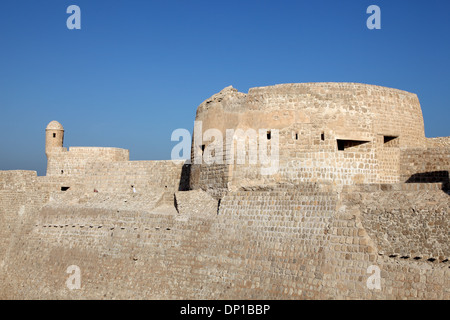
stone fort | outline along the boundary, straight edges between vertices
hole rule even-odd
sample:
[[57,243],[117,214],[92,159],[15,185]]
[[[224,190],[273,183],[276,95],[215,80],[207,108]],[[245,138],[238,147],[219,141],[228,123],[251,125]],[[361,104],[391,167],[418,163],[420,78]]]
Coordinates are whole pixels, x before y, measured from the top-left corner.
[[[193,138],[190,160],[146,161],[129,161],[129,150],[114,148],[64,147],[64,127],[56,121],[50,122],[45,131],[45,152],[48,160],[46,176],[37,176],[36,171],[0,171],[0,299],[450,299],[450,280],[448,211],[449,205],[450,137],[426,138],[421,108],[417,95],[396,89],[356,83],[304,83],[252,88],[246,95],[229,86],[201,103],[197,110],[194,136],[204,136],[210,128],[223,133],[223,139],[204,139],[198,145]],[[252,162],[250,135],[235,139],[225,139],[225,132],[230,129],[249,133],[248,129],[262,130],[265,141],[257,140],[256,149],[277,140],[279,147],[276,173],[268,175],[261,174],[262,163]],[[194,157],[210,152],[224,161],[227,156],[217,145],[238,149],[238,142],[247,142],[246,162],[196,163]],[[81,271],[81,289],[71,290],[66,286],[68,266],[77,265]],[[367,284],[374,267],[380,270],[380,288],[371,288]]]

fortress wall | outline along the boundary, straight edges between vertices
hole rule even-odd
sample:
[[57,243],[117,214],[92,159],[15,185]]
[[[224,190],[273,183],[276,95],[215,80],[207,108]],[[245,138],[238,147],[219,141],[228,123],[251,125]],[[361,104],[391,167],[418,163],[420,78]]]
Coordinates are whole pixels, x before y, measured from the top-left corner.
[[[278,173],[270,176],[262,176],[259,165],[184,165],[184,161],[128,161],[129,151],[115,148],[74,148],[51,152],[49,159],[49,177],[37,177],[35,172],[17,171],[0,173],[0,299],[46,298],[53,299],[316,299],[450,299],[450,272],[448,260],[448,224],[445,220],[450,202],[448,195],[440,189],[447,183],[450,164],[446,138],[426,139],[423,134],[423,122],[417,96],[399,90],[356,84],[295,84],[251,89],[247,95],[229,88],[205,101],[197,110],[197,120],[203,121],[203,129],[256,128],[280,129],[280,160]],[[66,288],[67,268],[70,264],[80,266],[82,274],[82,289],[71,291]],[[366,287],[369,265],[381,268],[382,289],[373,291]],[[342,150],[338,150],[337,139],[352,141]],[[194,189],[203,188],[209,195],[199,190],[180,192],[188,189],[188,176]],[[396,136],[400,132],[400,138],[386,143],[384,136]],[[192,154],[202,151],[193,146]],[[131,184],[136,187],[137,193],[132,193]],[[71,188],[61,193],[62,186]],[[404,181],[417,183],[395,184]]]
[[[70,187],[71,190],[79,190],[91,192],[95,189],[100,192],[115,193],[119,193],[123,194],[132,192],[131,184],[135,186],[137,192],[152,192],[157,189],[172,191],[184,190],[188,188],[189,182],[189,165],[184,166],[184,161],[123,161],[119,159],[128,157],[128,151],[120,149],[114,150],[95,150],[95,152],[90,152],[91,148],[72,148],[66,155],[62,153],[48,161],[50,162],[56,159],[57,164],[49,171],[54,172],[44,177],[39,177],[39,181],[38,188],[45,191],[61,191],[61,187]],[[109,153],[109,157],[90,158],[98,152],[102,155],[104,151]],[[65,168],[63,174],[57,174],[60,168]],[[74,154],[70,154],[72,149],[76,150]]]
[[[450,230],[446,216],[450,203],[448,194],[441,192],[433,192],[413,191],[408,193],[413,197],[404,197],[404,192],[395,191],[387,193],[381,191],[375,192],[367,190],[368,194],[362,193],[358,203],[363,227],[377,246],[380,252],[387,256],[394,256],[399,259],[436,260],[440,262],[450,258],[449,237],[448,230]],[[348,197],[353,198],[352,193]]]
[[400,182],[400,156],[401,152],[399,148],[399,143],[398,139],[385,143],[383,134],[376,137],[376,150],[374,156],[375,161],[378,175],[375,181],[378,183],[388,183],[392,184]]
[[194,216],[212,216],[218,214],[219,210],[220,203],[212,197],[207,193],[201,190],[192,190],[188,191],[180,191],[175,193],[175,199],[172,199],[172,205],[175,201],[175,206],[177,211],[180,215],[185,217],[193,215]]
[[[231,189],[235,188],[286,182],[296,184],[308,182],[316,182],[342,184],[346,185],[364,183],[395,183],[399,181],[400,153],[398,146],[394,145],[384,144],[383,136],[377,136],[374,141],[352,146],[343,151],[337,150],[337,142],[329,137],[329,132],[324,132],[324,140],[321,139],[321,132],[317,127],[310,125],[295,125],[290,128],[281,130],[279,138],[280,144],[279,155],[279,166],[274,175],[263,175],[261,168],[269,166],[253,165],[249,164],[249,144],[246,145],[246,164],[234,164],[228,166],[228,172],[225,168],[220,176],[214,169],[219,165],[211,165],[193,166],[199,173],[193,176],[197,179],[193,187],[199,186],[208,189],[217,181],[216,187],[226,188],[227,184],[219,179],[229,180]],[[267,140],[268,148],[267,153],[270,157],[271,141]]]
[[20,231],[27,216],[38,214],[40,209],[49,199],[49,193],[37,192],[28,190],[24,191],[0,190],[0,273],[2,273],[3,266],[12,259],[16,253],[14,249],[13,249],[19,241],[23,241],[24,239],[20,237]]
[[249,299],[320,299],[328,296],[331,292],[324,285],[327,280],[324,274],[326,263],[326,248],[329,242],[327,231],[332,220],[337,202],[336,194],[324,192],[311,184],[305,184],[300,187],[292,189],[288,186],[266,191],[241,191],[228,194],[222,199],[219,219],[215,228],[216,232],[222,231],[221,240],[216,243],[216,251],[221,252],[223,257],[231,262],[235,262],[239,281],[229,291],[227,297],[245,297]]
[[[373,183],[378,182],[378,164],[375,150],[376,146],[375,142],[370,142],[350,147],[344,151],[338,151],[336,141],[325,134],[325,140],[321,141],[321,132],[312,125],[295,126],[297,130],[288,129],[280,131],[279,168],[274,175],[264,175],[260,169],[265,165],[250,165],[247,159],[246,165],[232,165],[232,181],[234,186],[247,186],[253,184],[269,184],[287,182],[297,184],[311,182],[333,183],[340,184]],[[298,141],[293,136],[292,131],[298,132]],[[271,148],[269,147],[267,153],[269,157]]]
[[[358,84],[295,84],[253,89],[249,90],[249,97],[255,95],[255,107],[266,99],[272,108],[299,109],[306,114],[303,118],[309,118],[309,123],[287,129],[280,141],[281,159],[290,159],[283,170],[288,173],[288,180],[306,171],[302,181],[330,181],[340,184],[369,183],[394,183],[399,181],[399,147],[424,145],[423,119],[419,102],[416,95],[406,92],[394,89]],[[337,150],[336,139],[342,139],[368,141],[367,143],[341,151]],[[383,135],[390,136],[401,136],[400,138],[385,144]],[[293,141],[296,134],[298,134],[298,140]],[[325,134],[322,141],[321,133]]]
[[[364,133],[391,135],[397,135],[401,133],[400,147],[424,146],[425,142],[423,119],[419,101],[416,95],[405,91],[384,87],[353,83],[306,83],[304,84],[287,84],[255,88],[251,88],[247,96],[247,110],[260,109],[267,111],[279,110],[284,112],[295,111],[309,117],[309,123],[321,125],[334,131],[337,137],[350,137],[354,135],[364,137]],[[270,124],[275,124],[283,119],[274,117]]]
[[449,184],[450,162],[450,148],[438,147],[440,148],[416,149],[412,149],[402,150],[401,155],[401,181],[408,182],[422,182],[426,183],[433,182],[441,182],[448,185]]
[[[269,168],[265,165],[261,166],[259,157],[257,165],[250,164],[249,157],[249,145],[247,139],[245,164],[236,164],[237,155],[235,152],[235,162],[232,166],[226,164],[225,153],[223,157],[223,165],[214,164],[192,165],[191,188],[209,189],[213,188],[225,190],[229,184],[234,187],[290,182],[290,183],[317,182],[344,184],[390,182],[398,182],[399,154],[398,148],[383,151],[383,146],[376,140],[353,146],[343,151],[338,151],[337,141],[329,136],[331,135],[328,131],[324,132],[325,137],[322,142],[321,137],[322,130],[315,125],[307,124],[297,124],[281,130],[279,136],[279,162],[274,175],[262,175],[262,167]],[[271,140],[266,141],[267,150],[266,154],[270,157],[271,153]],[[231,146],[224,142],[225,150],[231,150]],[[234,151],[238,145],[235,141]],[[379,168],[383,170],[381,174]]]
[[78,176],[37,176],[37,182],[34,186],[34,189],[37,191],[55,193],[61,192],[63,188],[69,187],[69,190],[84,190],[84,181],[82,177]]
[[[218,129],[223,135],[223,145],[227,146],[225,129],[244,130],[253,129],[280,130],[280,171],[275,176],[261,176],[259,165],[239,165],[231,165],[222,178],[238,188],[246,184],[290,182],[295,183],[313,181],[341,184],[370,183],[395,183],[399,181],[399,160],[401,148],[419,147],[424,148],[426,144],[421,108],[416,95],[400,90],[368,85],[347,83],[310,83],[280,85],[250,89],[247,95],[238,92],[229,87],[204,102],[198,107],[196,121],[202,121],[202,132],[212,129]],[[202,165],[193,169],[193,179],[196,187],[207,189],[211,183],[208,173],[202,175],[202,171],[214,171],[214,166]],[[338,151],[338,140],[345,140],[347,145],[344,151]],[[192,153],[201,153],[200,146],[193,145]],[[384,136],[400,138],[385,143]],[[215,145],[210,141],[203,141],[207,151],[209,145]]]
[[430,148],[450,148],[450,137],[438,137],[434,138],[427,138],[427,147]]
[[[387,147],[383,142],[383,136],[376,137],[374,141],[352,146],[343,151],[338,151],[336,141],[328,138],[326,133],[324,142],[320,139],[321,132],[311,126],[296,126],[295,132],[300,132],[297,140],[292,138],[292,128],[280,131],[279,139],[280,143],[278,168],[273,175],[262,175],[262,168],[268,168],[268,165],[250,164],[249,159],[249,146],[246,144],[246,157],[245,164],[221,165],[193,165],[191,187],[209,189],[213,188],[226,190],[228,183],[235,188],[258,185],[289,182],[294,184],[310,182],[332,183],[345,185],[367,183],[399,183],[400,157],[400,150],[397,146]],[[270,158],[271,150],[269,140],[267,154]]]
[[190,175],[190,188],[195,190],[196,189],[200,189],[207,190],[210,194],[216,198],[220,198],[227,193],[228,189],[228,184],[229,168],[226,164],[218,165],[220,164],[206,165],[195,165],[195,164],[191,166]]
[[[355,208],[351,208],[351,203],[343,201],[342,206],[338,209],[336,218],[333,222],[330,232],[332,235],[330,239],[331,244],[328,248],[327,259],[330,263],[327,274],[333,279],[329,284],[336,289],[332,297],[360,299],[448,299],[450,293],[448,289],[450,272],[448,263],[443,263],[439,261],[431,262],[424,260],[402,259],[398,256],[394,257],[385,254],[384,247],[379,247],[372,237],[372,233],[367,229],[367,225],[361,215],[361,211]],[[368,278],[373,272],[367,269],[375,266],[381,270],[381,290],[369,290],[366,285]],[[392,226],[388,223],[381,226],[377,231],[382,234],[391,234],[388,228]],[[418,194],[404,192],[402,196],[411,200]],[[426,211],[420,214],[426,215]]]
[[[385,192],[380,194],[362,193],[353,193],[340,199],[335,193],[325,192],[312,185],[303,184],[295,190],[290,189],[254,192],[238,192],[227,195],[222,201],[219,222],[227,221],[223,236],[224,248],[230,247],[240,251],[245,260],[244,276],[241,275],[244,286],[232,291],[231,295],[253,298],[285,298],[360,299],[364,298],[375,299],[428,299],[450,297],[450,292],[446,287],[450,282],[450,272],[448,263],[415,260],[409,261],[378,254],[385,248],[374,242],[367,221],[362,215],[361,209],[366,208],[366,202],[354,208],[353,195],[357,198],[364,197],[373,204],[383,209],[382,201],[396,202],[398,197],[403,198],[402,209],[407,213],[413,206],[426,224],[432,228],[442,215],[442,208],[448,207],[449,201],[448,196],[441,191],[427,192],[401,192],[397,193]],[[414,239],[414,225],[405,224],[403,217],[389,221],[393,224],[403,223],[395,230],[403,233],[403,241],[423,254],[430,249],[429,244],[439,238],[440,248],[446,245],[446,226],[434,227],[436,234],[435,239],[427,238]],[[367,290],[366,283],[368,277],[367,268],[372,265],[380,267],[382,274],[382,289],[378,291]],[[428,210],[426,205],[415,205],[433,198],[441,199],[443,203],[435,206],[437,216],[427,217]],[[391,231],[392,225],[385,222],[376,232],[392,235]]]
[[148,192],[152,192],[158,189],[169,191],[177,191],[181,188],[183,190],[187,188],[188,180],[188,174],[183,173],[187,169],[184,165],[184,160],[169,161],[134,161],[102,163],[100,162],[91,162],[86,164],[86,176],[83,178],[85,187],[88,191],[96,189],[100,192],[106,192],[123,194],[132,192],[131,185],[134,185],[137,192],[141,193]]
[[[166,210],[168,205],[172,206],[170,213],[176,212],[174,205],[174,194],[160,190],[154,190],[153,192],[139,193],[126,193],[122,194],[116,193],[100,193],[76,191],[71,190],[66,192],[53,193],[49,201],[46,205],[46,210],[52,210],[61,209],[65,212],[70,212],[71,215],[78,211],[99,209],[100,210],[111,210],[113,207],[116,211],[116,214],[122,212],[141,212],[147,214],[156,210],[160,210],[159,206],[164,205]],[[70,207],[71,212],[64,209],[64,206]]]
[[[36,218],[23,229],[24,243],[17,246],[23,249],[13,256],[4,269],[0,269],[0,298],[13,297],[44,298],[42,297],[69,298],[170,299],[188,297],[210,298],[209,294],[217,295],[213,288],[220,277],[212,278],[207,273],[215,273],[214,263],[204,262],[198,254],[208,247],[206,239],[209,227],[213,221],[204,216],[200,219],[192,218],[178,221],[174,214],[149,213],[95,208],[74,211],[70,206],[45,208]],[[81,290],[68,291],[65,284],[67,277],[66,269],[70,265],[78,265],[81,269],[83,286]],[[19,263],[25,256],[29,263]],[[219,285],[215,291],[222,290]],[[202,256],[208,261],[208,256]]]
[[22,191],[29,190],[33,188],[33,184],[37,179],[37,171],[13,170],[10,171],[0,171],[0,191]]
[[[242,191],[229,194],[222,199],[219,215],[214,212],[200,215],[153,212],[125,211],[113,209],[87,208],[51,205],[31,217],[19,231],[21,240],[12,248],[15,252],[0,270],[0,298],[129,299],[372,299],[450,299],[450,271],[448,263],[408,260],[380,255],[377,244],[365,227],[372,224],[363,217],[361,198],[370,197],[370,201],[376,202],[380,195],[356,193],[340,198],[338,194],[311,184],[305,184],[292,190],[288,186],[266,191]],[[82,289],[69,291],[64,284],[68,277],[66,270],[69,265],[79,265],[82,276]],[[365,286],[369,275],[366,268],[374,264],[381,268],[381,290],[370,290]],[[397,195],[409,200],[405,202],[405,210],[426,198],[423,192],[407,192]],[[383,224],[378,232],[388,232],[389,225]],[[443,191],[435,191],[428,196],[439,196]],[[421,207],[419,211],[424,218],[426,209]],[[390,198],[387,191],[380,199]]]
[[124,149],[114,148],[81,147],[72,147],[67,151],[57,151],[49,153],[48,157],[47,172],[47,176],[74,175],[85,175],[86,165],[89,162],[104,162],[129,161],[129,151]]
[[11,171],[0,171],[0,262],[0,266],[4,265],[7,258],[14,254],[12,248],[19,239],[18,236],[18,231],[22,226],[24,222],[24,217],[30,214],[36,214],[40,209],[49,199],[49,192],[40,192],[36,186],[38,177],[36,171],[26,171],[15,170]]

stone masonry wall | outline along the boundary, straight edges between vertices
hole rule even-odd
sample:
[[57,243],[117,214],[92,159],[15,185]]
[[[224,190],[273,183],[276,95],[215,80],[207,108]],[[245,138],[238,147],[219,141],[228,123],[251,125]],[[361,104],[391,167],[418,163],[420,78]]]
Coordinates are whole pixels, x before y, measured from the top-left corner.
[[[11,248],[12,253],[0,269],[0,298],[53,298],[76,299],[96,298],[101,299],[121,298],[128,299],[376,299],[450,299],[450,271],[448,261],[434,261],[407,259],[387,256],[387,246],[379,241],[373,232],[390,235],[390,224],[382,223],[377,228],[374,223],[383,220],[383,204],[401,197],[404,212],[414,209],[422,219],[426,218],[427,206],[416,206],[421,200],[436,199],[439,204],[433,206],[433,213],[427,221],[431,229],[435,228],[435,240],[442,244],[447,242],[442,227],[433,227],[432,221],[438,222],[437,215],[442,201],[448,204],[448,195],[439,190],[403,191],[387,191],[374,195],[369,192],[336,193],[331,186],[308,184],[293,187],[288,185],[266,190],[232,192],[222,199],[219,212],[212,212],[199,215],[154,210],[150,212],[110,208],[72,206],[66,203],[56,202],[31,215],[27,215],[25,223],[16,231],[19,239]],[[68,276],[66,270],[69,265],[79,265],[82,275],[82,289],[70,291],[65,284]],[[370,290],[366,287],[367,269],[371,264],[381,268],[381,290]],[[428,248],[429,241],[414,240],[413,227],[402,239],[412,240],[410,247],[422,252]],[[441,247],[440,254],[444,258],[448,249]],[[396,226],[401,233],[409,228]],[[393,238],[388,238],[394,248],[396,244]],[[406,217],[402,213],[396,225]]]
[[442,262],[450,257],[449,237],[448,210],[450,203],[449,195],[443,192],[427,192],[415,191],[410,193],[414,198],[404,197],[404,192],[377,192],[363,193],[359,194],[362,224],[372,240],[376,243],[380,253],[393,258],[406,259],[426,260]]
[[168,161],[138,161],[116,162],[105,163],[97,162],[86,163],[86,174],[84,180],[84,186],[88,191],[96,189],[100,192],[105,192],[121,194],[132,192],[131,184],[135,187],[136,191],[140,193],[151,193],[156,189],[160,189],[174,192],[180,190],[184,190],[188,188],[188,175],[183,171],[187,169],[184,165],[184,160]]
[[450,148],[450,137],[437,137],[435,138],[427,138],[427,144],[428,148],[436,148],[441,147],[446,148]]
[[[272,129],[279,129],[280,153],[278,172],[263,176],[260,165],[249,164],[249,150],[246,164],[186,164],[182,161],[129,161],[129,150],[113,148],[50,148],[47,176],[38,178],[35,171],[0,171],[0,299],[450,299],[450,278],[448,226],[450,154],[449,137],[425,139],[421,109],[416,95],[395,89],[351,83],[312,83],[279,85],[252,89],[246,95],[230,87],[204,101],[197,110],[197,120],[203,123],[201,133],[214,127],[225,133],[225,129],[263,129],[269,153]],[[67,266],[80,266],[82,276],[82,289],[70,291],[66,286]],[[374,266],[381,268],[381,290],[367,289],[368,268]],[[209,152],[219,141],[206,141],[201,145],[192,145],[192,154]],[[214,150],[214,154],[225,160],[225,153]]]
[[438,147],[440,148],[416,149],[412,149],[402,150],[401,155],[401,181],[410,183],[417,182],[424,183],[437,182],[441,182],[449,186],[450,162],[450,148]]
[[14,248],[20,239],[20,232],[27,218],[25,217],[38,213],[44,204],[48,202],[50,196],[50,192],[42,192],[36,188],[37,173],[34,171],[0,171],[0,270],[15,254]]
[[[249,129],[279,130],[279,169],[276,174],[268,176],[260,174],[261,160],[255,164],[249,164],[249,157],[244,165],[235,162],[223,171],[223,180],[227,180],[228,186],[237,188],[255,184],[319,182],[349,185],[363,183],[397,183],[400,178],[400,149],[411,148],[426,148],[427,142],[424,133],[423,119],[419,101],[416,95],[404,91],[376,86],[350,83],[308,83],[304,84],[288,84],[250,89],[248,94],[240,93],[230,87],[206,100],[198,107],[196,121],[203,125],[194,129],[203,133],[209,129],[216,129],[223,134],[223,145],[229,147],[226,140],[226,129],[247,131]],[[202,171],[211,171],[217,164],[210,165],[204,164],[193,170],[195,186],[206,190],[210,182],[209,174],[202,175]],[[203,141],[204,151],[201,150],[201,145],[193,145],[192,154],[207,152],[217,141]],[[342,141],[346,148],[339,151],[338,140]],[[215,152],[226,164],[225,154]],[[265,142],[270,145],[272,137]],[[259,138],[258,149],[262,142]]]
[[180,190],[187,190],[189,187],[189,165],[185,165],[183,160],[178,160],[174,161],[126,161],[104,162],[85,162],[83,165],[83,174],[73,175],[53,175],[37,177],[36,172],[26,171],[13,172],[9,171],[0,171],[0,189],[23,190],[26,188],[44,192],[60,192],[62,188],[70,188],[69,190],[89,192],[92,193],[95,189],[100,192],[106,193],[127,194],[133,191],[130,185],[134,185],[137,192],[142,193],[151,193],[157,190],[174,192]]
[[48,154],[47,172],[47,176],[59,176],[63,175],[67,176],[76,175],[85,175],[86,164],[90,162],[104,162],[129,161],[129,151],[124,149],[114,148],[79,147],[71,147],[68,152],[63,148],[53,150],[55,151]]
[[37,181],[37,171],[30,171],[12,170],[10,171],[0,171],[0,191],[22,191],[29,190],[33,188],[33,184]]

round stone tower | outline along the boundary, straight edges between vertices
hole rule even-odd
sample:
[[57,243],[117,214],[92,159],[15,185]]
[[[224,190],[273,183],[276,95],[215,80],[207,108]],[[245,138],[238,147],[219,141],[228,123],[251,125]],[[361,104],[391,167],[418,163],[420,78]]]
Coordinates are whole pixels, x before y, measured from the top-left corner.
[[[396,183],[400,181],[400,162],[401,150],[409,148],[426,148],[426,142],[422,112],[417,95],[405,91],[372,85],[353,83],[300,83],[251,88],[246,95],[229,86],[206,100],[198,107],[191,154],[190,185],[192,189],[219,190],[215,196],[221,197],[223,191],[274,184],[328,183],[334,185],[372,184],[379,183]],[[254,151],[250,157],[250,140],[255,150],[275,150],[271,168],[260,154]],[[238,148],[242,151],[244,160],[238,163],[236,152]],[[205,163],[204,158],[215,159],[209,163]],[[269,167],[274,171],[261,171]]]
[[46,129],[46,147],[45,149],[47,158],[53,149],[54,151],[63,147],[64,133],[64,129],[62,125],[58,122],[57,121],[53,121],[48,124],[48,125]]

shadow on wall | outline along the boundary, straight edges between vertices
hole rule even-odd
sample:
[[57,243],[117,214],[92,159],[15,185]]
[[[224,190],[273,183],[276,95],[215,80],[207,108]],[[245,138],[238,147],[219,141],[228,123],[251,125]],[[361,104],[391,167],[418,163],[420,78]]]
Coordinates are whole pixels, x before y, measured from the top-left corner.
[[179,186],[178,190],[181,191],[188,191],[190,188],[190,176],[191,166],[188,164],[184,164],[186,165],[183,165],[181,174]]
[[405,182],[408,183],[443,183],[443,186],[444,190],[448,190],[450,186],[449,171],[432,171],[434,172],[430,172],[418,173],[414,174]]

